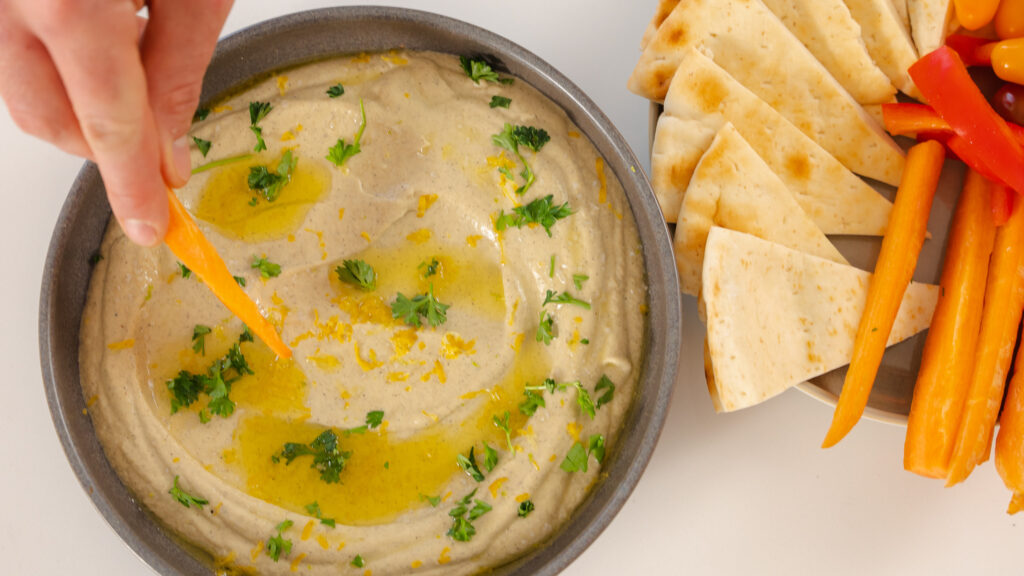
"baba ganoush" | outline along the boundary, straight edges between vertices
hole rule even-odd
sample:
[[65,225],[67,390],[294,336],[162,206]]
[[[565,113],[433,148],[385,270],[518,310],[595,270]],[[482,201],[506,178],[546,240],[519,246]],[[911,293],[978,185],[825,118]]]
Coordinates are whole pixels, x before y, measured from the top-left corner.
[[558,107],[527,84],[491,70],[485,63],[437,53],[399,51],[331,59],[278,73],[196,114],[192,160],[197,172],[178,195],[243,286],[293,350],[293,359],[277,359],[165,247],[146,249],[133,245],[112,220],[92,276],[82,328],[80,363],[86,405],[106,455],[128,488],[177,536],[205,550],[223,573],[290,574],[466,574],[505,564],[553,536],[601,476],[602,462],[632,401],[641,362],[647,292],[637,231],[621,187],[594,148]]

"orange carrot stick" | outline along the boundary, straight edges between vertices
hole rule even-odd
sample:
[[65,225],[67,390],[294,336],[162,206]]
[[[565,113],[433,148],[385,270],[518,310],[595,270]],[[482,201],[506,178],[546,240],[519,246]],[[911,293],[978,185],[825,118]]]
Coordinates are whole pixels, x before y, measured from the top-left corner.
[[1014,495],[1007,513],[1013,514],[1024,508],[1024,354],[1018,352],[1013,376],[1010,382],[999,423],[999,431],[995,444],[995,467],[1006,486]]
[[928,218],[945,155],[945,148],[935,140],[916,144],[909,153],[874,273],[870,281],[864,310],[856,334],[853,355],[836,408],[831,426],[823,443],[824,449],[833,446],[851,430],[863,413],[889,337],[905,292],[912,278],[920,251],[926,235]]
[[969,169],[957,206],[948,241],[940,282],[941,289],[923,351],[908,421],[904,453],[905,470],[927,477],[944,478],[948,475],[948,465],[959,429],[964,404],[974,365],[974,355],[980,328],[988,268],[995,237],[992,215],[990,185],[979,173]]
[[999,411],[1024,305],[1024,207],[1018,204],[1006,225],[998,230],[989,269],[981,327],[975,358],[975,365],[959,431],[950,462],[947,486],[952,486],[966,479],[974,468],[988,457],[992,438]]
[[170,209],[169,225],[164,241],[181,262],[195,273],[230,311],[238,317],[265,343],[281,358],[291,358],[291,351],[280,338],[272,324],[262,315],[258,307],[239,286],[214,248],[204,236],[172,190],[168,189]]

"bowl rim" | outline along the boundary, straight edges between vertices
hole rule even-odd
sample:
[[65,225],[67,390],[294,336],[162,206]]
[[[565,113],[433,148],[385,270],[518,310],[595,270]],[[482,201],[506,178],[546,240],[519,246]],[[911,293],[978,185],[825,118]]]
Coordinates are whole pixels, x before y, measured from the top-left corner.
[[[645,330],[645,353],[638,388],[612,451],[619,452],[629,424],[642,428],[634,451],[622,456],[627,460],[620,471],[617,453],[609,473],[620,476],[614,488],[607,479],[596,485],[555,533],[524,556],[494,570],[510,567],[517,572],[556,575],[586,550],[606,528],[634,490],[651,457],[666,420],[678,368],[682,340],[681,301],[671,248],[671,241],[646,174],[625,139],[593,101],[569,79],[539,57],[498,34],[450,17],[414,9],[372,6],[348,6],[307,10],[264,20],[225,36],[219,41],[204,82],[202,103],[242,85],[237,81],[214,81],[224,67],[236,64],[218,61],[265,35],[316,23],[342,25],[352,21],[397,22],[414,26],[441,29],[463,39],[486,45],[519,76],[556,103],[592,142],[623,187],[642,242],[649,308]],[[87,161],[72,185],[57,220],[44,264],[39,307],[39,348],[44,387],[51,418],[70,466],[98,512],[135,554],[159,574],[210,573],[210,568],[185,550],[177,540],[172,541],[145,507],[137,504],[115,473],[113,477],[121,493],[110,495],[102,483],[113,472],[104,452],[94,453],[98,444],[90,417],[85,427],[68,419],[86,410],[78,378],[78,335],[84,299],[70,305],[77,308],[79,322],[68,322],[59,311],[67,305],[66,286],[78,280],[88,286],[91,270],[85,267],[88,251],[98,246],[102,232],[91,247],[73,237],[75,219],[96,218],[99,211],[108,213],[100,229],[105,229],[110,210],[104,198],[86,199],[89,191],[103,188],[96,166]],[[142,512],[159,536],[138,533],[127,517]],[[66,369],[59,355],[70,337],[74,365]],[[583,516],[589,516],[582,530],[570,534],[568,529]],[[640,387],[652,386],[649,400],[640,406]],[[552,556],[540,562],[531,561],[547,548],[556,548]],[[67,263],[74,268],[60,281],[57,273]],[[59,379],[72,380],[67,391],[57,384]],[[301,63],[288,61],[263,73]],[[77,253],[80,263],[68,254]]]

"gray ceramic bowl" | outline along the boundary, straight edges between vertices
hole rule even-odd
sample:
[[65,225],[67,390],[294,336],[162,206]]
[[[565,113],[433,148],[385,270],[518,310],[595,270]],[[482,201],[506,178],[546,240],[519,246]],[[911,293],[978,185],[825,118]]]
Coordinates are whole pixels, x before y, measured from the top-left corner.
[[[592,101],[560,73],[534,55],[500,36],[458,21],[418,11],[389,8],[355,7],[310,11],[267,21],[221,40],[205,78],[202,101],[207,103],[265,73],[328,56],[401,47],[494,57],[504,69],[529,83],[562,107],[598,149],[624,188],[642,240],[649,291],[649,320],[640,386],[615,448],[606,461],[607,478],[599,483],[565,526],[549,542],[523,557],[494,571],[499,575],[557,574],[599,536],[631,494],[647,464],[664,423],[675,378],[681,340],[681,317],[679,293],[669,237],[649,184],[628,144]],[[168,534],[135,501],[109,465],[87,416],[79,382],[78,351],[80,321],[90,276],[89,258],[98,248],[111,213],[97,169],[89,163],[81,171],[64,206],[52,238],[43,277],[39,319],[41,360],[47,398],[56,430],[75,473],[99,511],[128,545],[157,572],[166,575],[209,575],[213,572],[201,556],[194,556]]]

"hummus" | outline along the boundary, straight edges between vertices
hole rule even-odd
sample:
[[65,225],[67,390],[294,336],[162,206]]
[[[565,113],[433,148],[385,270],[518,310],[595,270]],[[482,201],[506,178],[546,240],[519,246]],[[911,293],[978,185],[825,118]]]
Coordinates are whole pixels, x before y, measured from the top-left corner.
[[[166,248],[144,249],[131,244],[112,220],[94,270],[82,327],[80,362],[85,399],[108,459],[129,489],[176,535],[207,552],[223,573],[289,574],[466,574],[508,563],[554,535],[599,478],[603,451],[611,448],[637,385],[647,297],[641,248],[623,191],[594,148],[558,107],[528,85],[469,77],[457,57],[435,53],[393,52],[321,61],[275,75],[222,102],[193,126],[197,142],[192,165],[213,166],[196,174],[178,194],[245,289],[293,349],[294,359],[278,360],[261,341],[248,341],[245,328]],[[544,129],[551,141],[502,148],[492,137],[507,125]],[[372,291],[337,272],[346,260],[372,266],[376,279]],[[261,169],[283,176],[274,194],[259,190]],[[259,136],[267,149],[255,153]]]

